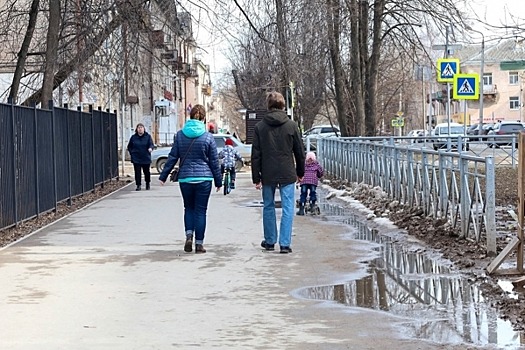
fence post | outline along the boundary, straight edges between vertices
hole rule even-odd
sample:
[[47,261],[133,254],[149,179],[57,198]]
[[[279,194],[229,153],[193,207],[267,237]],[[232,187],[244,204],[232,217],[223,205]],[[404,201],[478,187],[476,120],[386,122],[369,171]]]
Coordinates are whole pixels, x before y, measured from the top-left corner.
[[96,180],[96,169],[95,164],[96,160],[95,153],[94,126],[93,107],[90,103],[89,107],[89,111],[91,123],[91,131],[92,135],[91,139],[92,157],[92,169],[93,181],[92,183],[93,193],[95,192]]
[[17,166],[16,159],[17,159],[16,155],[17,149],[16,145],[17,135],[15,121],[15,108],[13,99],[9,97],[9,103],[11,107],[10,109],[11,113],[11,131],[13,146],[12,162],[12,166],[13,170],[11,175],[13,176],[13,187],[14,209],[14,221],[16,226],[18,226],[18,201],[17,194],[18,196],[17,175]]
[[57,163],[55,146],[56,138],[56,116],[55,109],[52,99],[49,102],[49,108],[52,114],[51,116],[52,124],[52,141],[53,139],[52,146],[53,168],[53,177],[54,199],[54,211],[57,212],[58,201],[57,186],[58,181],[57,180]]
[[439,175],[438,179],[439,183],[439,205],[438,205],[440,212],[439,214],[441,218],[447,217],[446,210],[448,198],[447,183],[445,167],[445,156],[442,151],[439,151],[439,161],[438,159],[439,166],[438,171]]
[[39,185],[39,175],[38,148],[38,124],[37,111],[36,104],[33,104],[33,112],[34,134],[34,146],[33,153],[35,157],[35,175],[33,178],[35,179],[36,211],[36,216],[39,217],[40,211]]
[[486,204],[485,215],[485,220],[487,240],[487,251],[489,255],[496,255],[496,235],[495,212],[495,164],[494,159],[491,155],[485,158],[486,168],[486,196],[485,200]]
[[77,106],[77,111],[79,118],[80,137],[79,141],[80,149],[80,164],[81,170],[80,172],[82,189],[81,192],[83,194],[86,192],[84,184],[84,162],[83,141],[83,112],[81,107],[82,103],[80,106]]
[[468,172],[468,160],[463,158],[461,153],[459,158],[460,178],[460,207],[461,229],[461,233],[460,237],[464,238],[468,236],[469,223],[470,219],[470,210],[471,204],[469,199],[468,182],[467,176]]
[[68,104],[64,104],[64,106],[66,114],[66,133],[67,155],[67,159],[68,181],[68,205],[71,206],[72,204],[72,175],[71,162],[70,131],[70,127],[69,108]]
[[408,197],[405,203],[409,205],[409,206],[413,206],[416,204],[414,200],[415,183],[414,178],[414,170],[413,151],[409,148],[407,151],[407,187],[408,185],[407,191],[407,195]]

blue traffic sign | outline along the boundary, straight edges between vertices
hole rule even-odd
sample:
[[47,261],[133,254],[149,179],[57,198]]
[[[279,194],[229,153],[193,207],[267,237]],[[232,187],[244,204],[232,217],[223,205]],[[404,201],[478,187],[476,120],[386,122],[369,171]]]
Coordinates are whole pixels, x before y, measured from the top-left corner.
[[438,59],[437,64],[437,82],[453,82],[454,75],[459,73],[459,69],[460,65],[459,59],[445,59]]
[[475,73],[470,74],[458,74],[454,76],[453,89],[453,99],[469,99],[474,100],[479,98],[479,75]]

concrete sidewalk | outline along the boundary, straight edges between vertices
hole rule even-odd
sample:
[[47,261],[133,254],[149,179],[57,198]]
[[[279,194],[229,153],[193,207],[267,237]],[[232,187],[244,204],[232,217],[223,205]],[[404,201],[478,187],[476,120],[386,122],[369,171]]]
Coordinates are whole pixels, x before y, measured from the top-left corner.
[[291,255],[263,251],[259,246],[262,236],[260,193],[253,188],[248,173],[239,173],[236,191],[231,194],[213,193],[209,206],[207,235],[205,240],[206,254],[184,253],[183,215],[181,195],[177,184],[159,185],[155,177],[151,191],[134,192],[134,184],[0,251],[1,304],[0,333],[0,349],[303,349],[436,349],[445,347],[404,339],[397,327],[403,320],[380,312],[346,307],[336,303],[301,299],[293,296],[298,289],[308,286],[331,284],[364,275],[363,266],[356,261],[370,259],[370,244],[345,239],[348,227],[325,222],[319,217],[296,217]]

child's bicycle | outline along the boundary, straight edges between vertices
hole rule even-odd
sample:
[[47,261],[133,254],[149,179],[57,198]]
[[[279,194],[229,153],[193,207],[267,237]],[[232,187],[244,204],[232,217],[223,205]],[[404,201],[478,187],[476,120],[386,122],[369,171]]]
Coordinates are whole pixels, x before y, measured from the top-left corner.
[[230,193],[232,189],[232,184],[231,177],[230,168],[226,168],[224,169],[223,184],[223,191],[224,195],[226,195]]
[[[311,202],[312,201],[307,201],[304,208],[305,214],[311,213],[309,214],[314,215],[320,215],[320,209],[317,204],[312,205]],[[296,201],[296,207],[299,208],[300,206],[300,202],[298,198]]]

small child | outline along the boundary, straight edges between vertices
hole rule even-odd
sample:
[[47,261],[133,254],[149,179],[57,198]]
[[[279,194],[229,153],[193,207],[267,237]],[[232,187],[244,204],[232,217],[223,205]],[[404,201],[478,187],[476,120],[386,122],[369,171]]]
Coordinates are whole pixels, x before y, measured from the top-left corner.
[[221,168],[221,174],[224,174],[226,168],[230,169],[231,181],[230,186],[231,190],[235,188],[235,183],[236,173],[235,166],[236,160],[243,160],[239,153],[233,146],[233,142],[231,138],[227,138],[225,142],[225,146],[219,153],[219,157],[222,161]]
[[310,207],[311,211],[315,206],[317,200],[316,190],[318,183],[318,179],[322,177],[324,172],[322,167],[316,159],[315,153],[311,152],[307,152],[306,156],[305,165],[305,173],[303,178],[300,184],[301,191],[299,203],[299,211],[295,214],[300,215],[305,215],[305,207],[307,195],[309,190]]

